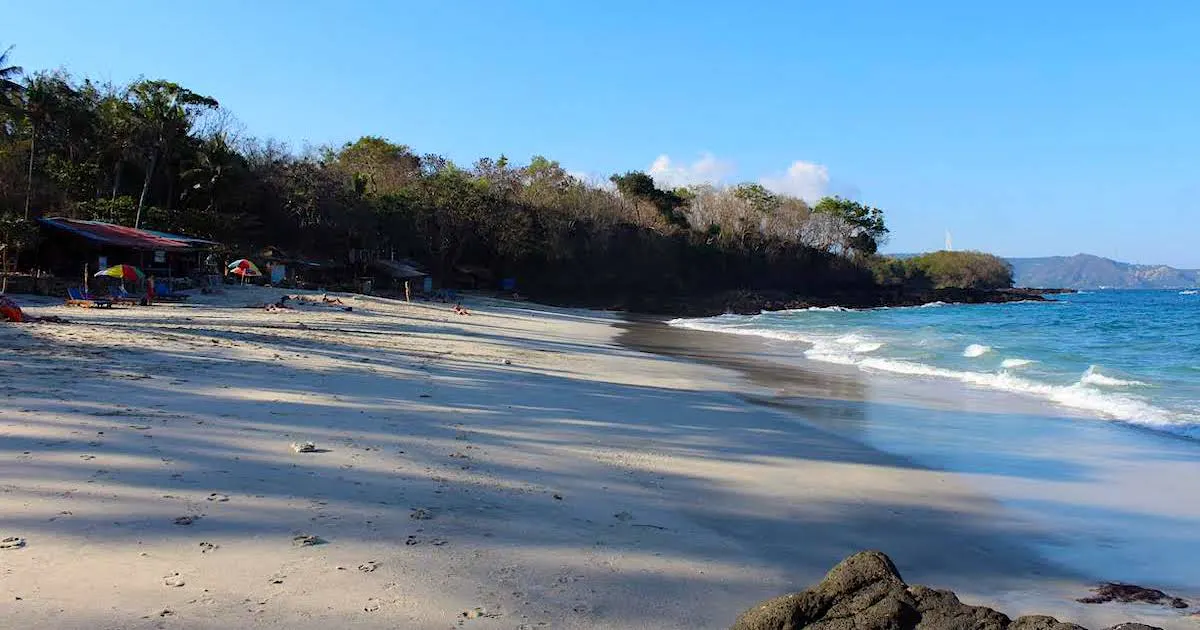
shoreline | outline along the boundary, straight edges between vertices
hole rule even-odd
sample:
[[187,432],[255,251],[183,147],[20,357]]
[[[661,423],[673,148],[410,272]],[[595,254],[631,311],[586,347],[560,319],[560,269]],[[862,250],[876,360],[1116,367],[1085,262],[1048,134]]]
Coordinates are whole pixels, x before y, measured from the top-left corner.
[[913,307],[934,303],[959,304],[995,304],[1028,301],[1054,301],[1046,295],[1076,293],[1075,289],[1033,288],[1019,287],[1004,289],[970,289],[948,288],[923,290],[877,287],[876,288],[816,295],[810,295],[780,291],[734,290],[709,294],[680,296],[642,295],[599,298],[593,297],[536,296],[546,303],[566,308],[594,309],[627,313],[636,318],[639,314],[654,317],[707,317],[725,314],[755,315],[765,311],[777,311],[816,308],[842,308],[850,310]]
[[[1200,488],[1186,471],[1200,460],[1192,439],[1102,420],[1012,393],[980,390],[953,383],[881,373],[865,373],[856,368],[801,359],[803,344],[667,326],[662,320],[644,318],[626,325],[622,341],[642,350],[714,364],[740,373],[747,383],[773,390],[767,395],[742,395],[750,403],[785,410],[815,426],[874,448],[966,479],[973,489],[998,502],[1007,516],[1027,521],[1021,536],[1043,555],[1092,582],[1115,581],[1179,589],[1194,602],[1200,591],[1200,575],[1192,568],[1200,557],[1191,552],[1186,533],[1200,521],[1200,510],[1180,507],[1175,497],[1189,496]],[[1079,454],[1052,448],[1055,441],[1070,443]],[[1166,613],[1147,623],[1170,624],[1172,616]],[[1071,603],[1065,609],[1087,614]],[[1165,484],[1172,487],[1146,491]]]
[[[273,313],[243,306],[276,301],[278,292],[240,287],[187,305],[85,311],[42,302],[27,307],[33,315],[66,317],[68,323],[0,325],[0,374],[6,383],[0,464],[0,536],[22,536],[26,547],[1,551],[0,612],[12,625],[70,628],[116,627],[427,628],[463,626],[485,630],[546,623],[555,628],[724,628],[755,602],[812,585],[841,558],[867,547],[891,553],[910,581],[955,590],[966,602],[992,605],[1008,614],[1047,613],[1094,628],[1134,619],[1169,628],[1189,628],[1186,618],[1162,620],[1141,607],[1064,605],[1088,592],[1084,575],[1045,558],[1017,535],[1031,524],[973,486],[970,476],[920,464],[918,458],[886,452],[834,430],[871,406],[852,403],[870,382],[816,370],[806,385],[809,403],[828,411],[828,427],[797,419],[795,412],[747,402],[773,396],[772,383],[752,384],[730,368],[632,350],[621,341],[623,323],[613,314],[477,299],[468,301],[472,316],[457,316],[446,306],[341,295],[353,312],[310,304]],[[292,544],[297,535],[317,535],[325,544],[307,547]],[[314,441],[317,453],[293,453],[288,444]],[[726,346],[731,361],[745,360],[740,347]]]

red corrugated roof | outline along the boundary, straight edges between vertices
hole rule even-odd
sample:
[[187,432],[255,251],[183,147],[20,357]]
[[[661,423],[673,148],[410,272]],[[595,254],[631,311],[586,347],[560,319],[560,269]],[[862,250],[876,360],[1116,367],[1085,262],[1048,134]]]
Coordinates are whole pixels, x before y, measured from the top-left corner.
[[78,220],[58,217],[50,218],[44,217],[38,220],[43,224],[70,232],[96,242],[114,246],[147,251],[183,251],[195,249],[194,245],[184,240],[179,240],[144,230],[102,222]]

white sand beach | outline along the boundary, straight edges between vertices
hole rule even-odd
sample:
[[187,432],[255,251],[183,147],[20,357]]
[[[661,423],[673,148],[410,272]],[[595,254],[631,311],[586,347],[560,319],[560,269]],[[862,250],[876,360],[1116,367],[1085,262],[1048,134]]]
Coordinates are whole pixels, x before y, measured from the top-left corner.
[[[1196,622],[1151,606],[1085,606],[1070,601],[1086,594],[1089,577],[1049,561],[1023,540],[1038,526],[982,493],[965,475],[926,468],[806,422],[793,411],[748,403],[742,395],[760,388],[731,370],[630,350],[618,344],[619,317],[478,299],[464,318],[443,304],[412,304],[360,296],[341,296],[352,312],[315,303],[276,313],[244,306],[274,300],[284,291],[233,286],[224,296],[198,296],[188,304],[85,310],[22,300],[30,315],[64,317],[69,323],[0,325],[0,537],[22,537],[25,546],[0,550],[0,618],[4,627],[88,628],[723,628],[757,600],[807,587],[840,559],[863,548],[889,553],[909,582],[954,589],[967,603],[995,605],[1007,614],[1045,613],[1096,628],[1127,619],[1186,629]],[[317,450],[297,454],[290,445],[312,441]],[[301,536],[318,536],[320,545],[296,544]]]

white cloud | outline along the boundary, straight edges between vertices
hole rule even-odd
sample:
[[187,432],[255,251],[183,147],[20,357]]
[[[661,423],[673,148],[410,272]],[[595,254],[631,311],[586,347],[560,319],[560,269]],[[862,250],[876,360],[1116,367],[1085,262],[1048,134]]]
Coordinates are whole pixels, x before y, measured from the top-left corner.
[[784,174],[776,176],[764,176],[759,181],[764,187],[777,193],[786,194],[801,198],[811,204],[827,194],[830,180],[827,166],[805,161],[797,160],[791,164]]
[[733,173],[735,167],[732,162],[719,159],[710,153],[703,153],[699,159],[689,165],[674,163],[668,155],[664,154],[658,156],[650,167],[648,173],[659,187],[671,188],[701,184],[721,184],[726,177]]

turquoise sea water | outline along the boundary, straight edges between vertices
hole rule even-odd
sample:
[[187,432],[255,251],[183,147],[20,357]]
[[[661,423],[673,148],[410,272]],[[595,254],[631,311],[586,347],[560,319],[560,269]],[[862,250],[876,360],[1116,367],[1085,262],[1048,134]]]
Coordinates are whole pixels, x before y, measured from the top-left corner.
[[887,308],[855,311],[833,308],[774,312],[751,316],[724,315],[710,318],[673,320],[672,326],[756,336],[796,343],[808,359],[856,366],[865,371],[877,371],[928,379],[948,379],[976,387],[1020,393],[1083,412],[1093,417],[1200,440],[1200,293],[1194,290],[1172,291],[1101,291],[1055,296],[1055,301],[986,305],[928,305],[910,308]]

